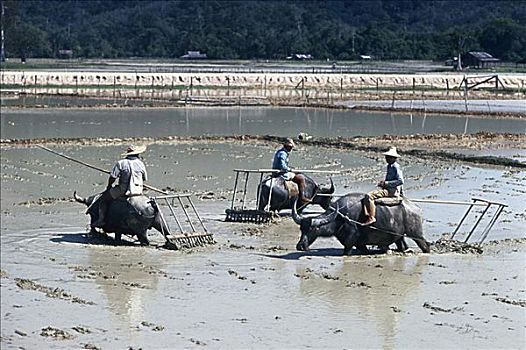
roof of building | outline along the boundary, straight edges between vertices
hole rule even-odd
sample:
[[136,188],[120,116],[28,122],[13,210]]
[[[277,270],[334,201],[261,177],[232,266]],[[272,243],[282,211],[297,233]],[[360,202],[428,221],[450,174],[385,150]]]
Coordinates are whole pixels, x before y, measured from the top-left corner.
[[488,62],[492,62],[501,61],[497,58],[495,58],[490,54],[486,52],[476,51],[472,51],[467,53],[472,56],[481,61]]
[[200,53],[200,51],[188,51],[187,54],[184,55],[179,58],[191,58],[189,59],[196,58],[207,58],[207,57],[206,53]]

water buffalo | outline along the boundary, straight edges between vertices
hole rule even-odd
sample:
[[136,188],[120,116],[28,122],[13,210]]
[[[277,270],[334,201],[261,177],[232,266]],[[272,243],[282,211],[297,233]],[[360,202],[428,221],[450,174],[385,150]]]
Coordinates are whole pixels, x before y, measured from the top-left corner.
[[[271,200],[270,211],[278,211],[284,209],[291,209],[299,195],[289,196],[289,192],[282,177],[278,176],[278,177],[267,178],[258,186],[259,200],[258,210],[265,210],[268,203],[270,188],[270,181],[273,181]],[[314,196],[317,194],[334,194],[335,187],[331,177],[330,181],[330,185],[319,185],[311,178],[305,175],[305,196],[312,199],[312,204],[317,204],[326,209],[329,207],[331,200],[331,196]]]
[[[409,200],[404,198],[401,204],[393,206],[377,205],[376,222],[373,226],[379,229],[359,225],[347,219],[359,222],[364,221],[361,199],[365,195],[360,193],[351,193],[340,198],[324,213],[316,217],[304,218],[298,214],[293,206],[293,220],[300,225],[301,237],[295,248],[301,251],[306,251],[313,242],[320,236],[325,237],[335,236],[344,247],[344,255],[350,255],[354,245],[361,252],[367,252],[367,245],[376,245],[384,249],[394,242],[400,250],[404,250],[408,247],[403,239],[405,235],[413,239],[422,251],[426,253],[430,251],[429,243],[423,238],[422,215],[421,209]],[[338,212],[346,216],[339,215]]]
[[[122,234],[136,235],[142,245],[149,245],[149,241],[147,237],[146,231],[152,227],[165,235],[169,234],[169,230],[161,219],[159,210],[149,198],[143,195],[124,198],[118,198],[110,203],[105,219],[106,223],[102,228],[105,233],[115,233],[115,241],[120,243]],[[93,195],[86,198],[79,197],[75,191],[74,196],[75,200],[88,206],[87,214],[91,216],[91,223],[95,222],[98,218],[98,206],[99,202],[95,200],[98,195]]]

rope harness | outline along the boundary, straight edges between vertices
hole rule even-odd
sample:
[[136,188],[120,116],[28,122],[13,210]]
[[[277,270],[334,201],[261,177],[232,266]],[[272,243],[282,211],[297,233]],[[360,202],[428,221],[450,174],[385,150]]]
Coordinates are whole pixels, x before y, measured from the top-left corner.
[[369,226],[357,221],[350,218],[346,215],[340,212],[339,209],[336,209],[332,207],[329,207],[330,210],[336,210],[338,215],[343,218],[343,219],[349,223],[353,223],[358,225],[362,227],[366,227],[374,230],[386,233],[392,235],[400,237],[404,237],[420,239],[419,237],[410,236],[406,234],[403,234],[397,233],[393,231],[383,229],[370,225]]

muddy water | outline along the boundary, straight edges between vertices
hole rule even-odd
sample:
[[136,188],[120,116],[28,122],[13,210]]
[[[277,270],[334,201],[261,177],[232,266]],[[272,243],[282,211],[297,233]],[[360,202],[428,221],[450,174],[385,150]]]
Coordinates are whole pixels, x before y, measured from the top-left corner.
[[0,138],[88,137],[125,137],[185,135],[220,135],[243,134],[290,136],[303,132],[318,136],[346,136],[391,134],[398,135],[410,134],[449,133],[455,134],[481,132],[526,133],[526,120],[516,119],[504,119],[496,120],[485,117],[459,117],[443,115],[421,114],[410,115],[317,109],[289,108],[201,108],[188,108],[142,109],[15,109],[2,108]]
[[[86,236],[87,219],[83,205],[68,201],[73,189],[86,196],[104,187],[106,176],[35,148],[14,147],[2,149],[1,208],[1,270],[2,348],[178,348],[387,348],[522,348],[525,340],[525,282],[526,172],[428,161],[406,156],[401,160],[407,180],[406,192],[413,198],[462,200],[477,196],[509,204],[489,238],[498,242],[485,245],[483,255],[421,254],[413,242],[408,242],[415,253],[405,254],[341,257],[342,247],[333,239],[321,239],[314,243],[311,252],[296,252],[294,247],[299,235],[298,227],[288,217],[268,226],[222,222],[223,213],[232,195],[233,168],[267,168],[277,145],[252,142],[193,142],[151,144],[144,156],[154,186],[196,192],[196,204],[217,241],[216,245],[184,252],[167,251],[156,247],[164,242],[158,233],[149,231],[153,247],[113,246],[107,241]],[[369,190],[384,171],[383,159],[373,154],[303,146],[292,154],[292,162],[299,167],[318,167],[325,170],[347,170],[334,178],[338,193]],[[465,208],[422,204],[425,218],[425,237],[435,242],[444,233],[451,233]],[[122,146],[93,146],[67,145],[52,148],[100,167],[109,168],[122,150]],[[66,293],[50,293],[58,287]],[[320,183],[328,180],[322,176],[316,176]]]

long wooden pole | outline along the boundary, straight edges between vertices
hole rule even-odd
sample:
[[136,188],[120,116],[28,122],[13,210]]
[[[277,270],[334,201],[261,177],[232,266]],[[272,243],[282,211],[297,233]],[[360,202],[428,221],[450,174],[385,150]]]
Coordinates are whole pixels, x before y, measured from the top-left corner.
[[[107,174],[110,174],[110,172],[104,169],[87,163],[71,157],[59,152],[53,150],[41,145],[36,145],[37,147],[56,155],[72,161],[90,168],[103,172]],[[148,185],[144,183],[144,187],[157,192],[167,195],[171,194],[167,192],[153,186]]]
[[[317,173],[324,174],[322,173],[329,174],[339,174],[342,172],[340,171],[318,170],[295,169],[292,169],[291,172],[300,173]],[[281,172],[281,170],[277,169],[258,169],[257,172]]]
[[[440,200],[422,199],[418,199],[402,197],[414,202],[428,203],[437,204],[441,204],[462,205],[483,206],[487,206],[487,204],[481,203],[466,202],[460,201]],[[330,197],[339,198],[345,196],[343,195],[325,194],[319,193],[321,194],[316,194],[316,196],[325,197]],[[493,204],[498,204],[506,206],[506,205],[499,203],[495,203]]]

